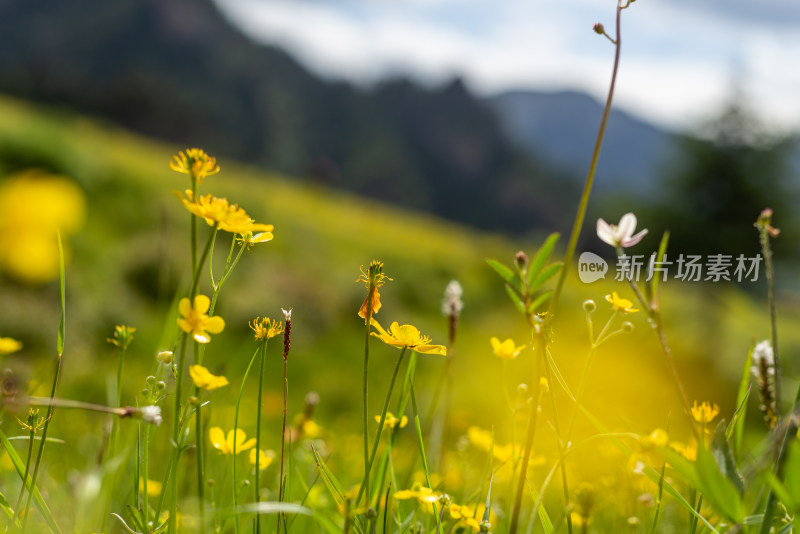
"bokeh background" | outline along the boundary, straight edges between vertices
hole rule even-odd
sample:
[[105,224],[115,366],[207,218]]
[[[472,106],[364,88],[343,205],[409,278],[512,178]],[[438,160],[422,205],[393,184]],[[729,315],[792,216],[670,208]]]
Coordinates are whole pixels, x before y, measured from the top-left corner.
[[[290,414],[301,413],[307,391],[320,393],[316,416],[324,432],[358,431],[363,324],[355,315],[364,296],[358,268],[380,258],[392,280],[382,290],[381,322],[411,323],[444,344],[448,325],[439,308],[444,289],[452,278],[463,284],[465,304],[455,352],[453,409],[448,436],[455,442],[470,425],[495,426],[503,441],[510,439],[502,389],[528,381],[530,358],[511,362],[505,375],[488,342],[490,335],[524,342],[529,333],[484,259],[491,257],[510,263],[517,249],[532,253],[550,232],[569,233],[596,134],[613,59],[613,46],[591,28],[600,21],[613,36],[614,2],[576,1],[554,3],[423,0],[338,1],[200,0],[30,3],[2,0],[0,11],[0,333],[24,341],[24,349],[1,362],[30,391],[43,393],[50,381],[59,316],[56,229],[60,228],[67,252],[67,346],[61,396],[105,404],[117,363],[106,340],[118,323],[138,328],[126,365],[123,401],[133,405],[159,350],[170,349],[175,336],[174,305],[188,284],[188,215],[172,193],[189,183],[166,166],[176,151],[195,145],[218,157],[222,173],[208,178],[202,189],[241,204],[257,221],[275,224],[275,240],[248,251],[223,293],[218,310],[229,326],[212,343],[205,359],[212,371],[232,378],[233,386],[216,394],[210,422],[229,428],[240,377],[255,347],[246,323],[257,315],[281,318],[280,307],[295,309],[290,365]],[[580,246],[613,261],[613,252],[593,235],[598,216],[612,222],[632,210],[649,233],[636,252],[650,255],[665,230],[672,232],[669,253],[756,255],[760,250],[753,222],[764,207],[774,208],[781,353],[791,356],[800,346],[791,325],[796,321],[800,102],[800,72],[796,67],[800,9],[784,2],[688,2],[638,1],[623,13],[623,46],[617,97]],[[756,282],[664,283],[663,303],[669,337],[691,398],[716,402],[729,419],[750,342],[769,337],[764,271]],[[680,401],[649,325],[639,313],[629,317],[636,330],[603,346],[592,367],[586,395],[611,427],[646,433],[658,425],[683,434]],[[581,302],[597,300],[596,323],[611,314],[603,296],[615,290],[632,298],[627,287],[610,279],[583,285],[573,273],[556,319],[555,355],[567,381],[575,385],[589,347]],[[51,465],[52,476],[83,484],[78,473],[93,466],[108,426],[101,416],[78,414],[53,420],[53,436],[83,429],[82,442],[60,445],[75,465]],[[265,406],[272,425],[279,424],[281,362],[275,345]],[[420,395],[427,405],[444,361],[421,356],[418,371]],[[374,346],[375,413],[396,353]],[[788,383],[797,382],[799,366],[787,357],[783,364]],[[229,243],[219,240],[214,260],[223,261]],[[757,405],[752,401],[752,424],[758,424]]]

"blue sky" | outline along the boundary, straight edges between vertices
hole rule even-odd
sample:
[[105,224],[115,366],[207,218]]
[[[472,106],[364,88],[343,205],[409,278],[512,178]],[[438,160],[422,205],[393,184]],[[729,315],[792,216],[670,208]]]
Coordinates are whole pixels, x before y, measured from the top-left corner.
[[[256,40],[282,46],[313,70],[329,78],[345,79],[367,85],[389,75],[406,74],[428,84],[437,84],[458,74],[480,95],[511,89],[579,89],[603,100],[608,84],[613,57],[612,44],[592,32],[592,24],[600,21],[613,36],[615,1],[605,0],[215,0],[231,20]],[[800,2],[789,0],[638,0],[622,13],[622,55],[616,105],[639,116],[668,127],[690,128],[713,116],[735,91],[743,93],[752,109],[773,129],[800,131]]]

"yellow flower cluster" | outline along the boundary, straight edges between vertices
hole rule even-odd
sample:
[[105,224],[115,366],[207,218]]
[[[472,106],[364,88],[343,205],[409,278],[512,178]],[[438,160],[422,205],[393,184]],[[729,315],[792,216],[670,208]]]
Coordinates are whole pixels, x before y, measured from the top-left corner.
[[170,168],[177,172],[189,175],[193,181],[200,184],[205,177],[218,173],[221,169],[216,164],[216,159],[205,153],[202,149],[196,148],[189,148],[184,152],[182,151],[177,154],[169,164]]
[[255,235],[247,243],[254,243],[268,241],[273,238],[274,225],[257,223],[241,208],[236,204],[230,204],[227,199],[216,197],[210,194],[199,196],[195,199],[192,191],[187,189],[184,196],[179,193],[175,193],[186,209],[195,216],[203,218],[209,226],[217,225],[219,229],[230,233],[246,235],[251,234]]
[[257,317],[249,323],[250,328],[255,332],[255,341],[263,341],[281,334],[284,330],[282,323],[280,321],[276,321],[266,317],[262,318]]

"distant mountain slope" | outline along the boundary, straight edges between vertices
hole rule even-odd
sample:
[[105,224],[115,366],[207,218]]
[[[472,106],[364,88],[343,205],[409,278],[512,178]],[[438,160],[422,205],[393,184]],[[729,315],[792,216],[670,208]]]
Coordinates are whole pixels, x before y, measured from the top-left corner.
[[[586,94],[572,91],[553,92],[513,91],[497,95],[488,100],[498,114],[506,131],[518,145],[534,156],[545,158],[569,172],[582,178],[588,170],[604,105]],[[612,107],[597,171],[597,187],[602,193],[619,187],[638,194],[652,193],[663,175],[659,167],[677,156],[674,135]]]
[[221,15],[211,0],[116,0],[109,2],[78,0],[42,3],[0,0],[0,90],[22,97],[67,106],[182,145],[198,145],[215,154],[242,160],[482,227],[519,232],[538,226],[561,228],[565,223],[554,205],[569,202],[558,174],[525,155],[510,142],[486,103],[475,98],[458,80],[432,91],[403,80],[385,82],[368,91],[315,77],[280,49],[251,43]]

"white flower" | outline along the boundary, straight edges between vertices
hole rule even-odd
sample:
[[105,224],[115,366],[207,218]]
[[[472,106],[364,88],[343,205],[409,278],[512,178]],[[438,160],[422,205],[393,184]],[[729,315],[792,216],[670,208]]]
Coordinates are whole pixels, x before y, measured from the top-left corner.
[[620,220],[619,225],[611,225],[602,219],[598,219],[597,224],[597,234],[600,239],[606,243],[614,247],[621,247],[626,248],[634,245],[640,242],[643,237],[647,234],[648,230],[646,228],[634,236],[637,223],[637,217],[632,213],[626,213]]
[[161,408],[154,405],[144,406],[145,407],[140,408],[140,416],[142,420],[146,422],[154,425],[159,426],[162,422]]
[[774,353],[770,343],[768,340],[764,340],[756,345],[753,350],[753,363],[752,372],[756,377],[760,376],[760,369],[765,369],[769,375],[774,375]]
[[284,315],[286,322],[291,321],[292,312],[292,308],[290,308],[287,310],[283,308],[281,308],[282,311]]
[[452,279],[445,288],[444,298],[442,302],[442,312],[445,316],[458,315],[463,308],[463,303],[461,300],[463,293],[462,287],[458,281]]

